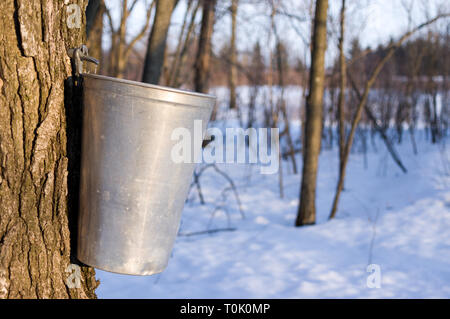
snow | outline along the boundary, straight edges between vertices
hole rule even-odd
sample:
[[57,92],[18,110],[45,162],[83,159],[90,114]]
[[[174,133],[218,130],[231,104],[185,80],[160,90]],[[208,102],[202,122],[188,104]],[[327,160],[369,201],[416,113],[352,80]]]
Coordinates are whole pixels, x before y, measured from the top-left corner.
[[[223,164],[217,166],[232,177],[238,189],[245,217],[241,216],[233,192],[222,193],[228,182],[212,170],[206,170],[200,181],[206,204],[201,205],[194,187],[184,208],[180,233],[185,234],[209,229],[232,228],[236,230],[178,237],[168,267],[163,273],[152,276],[127,276],[96,270],[101,283],[97,291],[99,298],[431,298],[450,298],[450,191],[449,152],[443,143],[436,145],[426,142],[423,131],[417,134],[419,155],[414,155],[408,136],[403,144],[396,146],[409,172],[404,175],[394,164],[381,141],[376,139],[377,152],[369,145],[366,168],[363,154],[355,152],[351,154],[345,189],[342,195],[337,218],[331,221],[327,220],[337,179],[337,150],[322,150],[320,158],[317,201],[318,225],[297,228],[293,227],[297,210],[301,175],[292,173],[290,161],[283,161],[284,198],[280,198],[278,175],[260,175],[258,166]],[[381,288],[369,288],[367,267],[370,263],[380,266]],[[297,164],[301,169],[301,157],[297,155]]]
[[[96,270],[101,283],[97,291],[99,298],[431,298],[450,298],[450,178],[450,153],[447,138],[434,145],[427,140],[423,129],[418,129],[415,135],[419,154],[414,155],[408,131],[404,131],[403,144],[394,144],[409,173],[404,174],[391,159],[381,139],[367,140],[367,155],[362,153],[362,144],[357,133],[347,169],[347,175],[336,218],[332,222],[328,220],[338,176],[338,157],[336,145],[331,149],[323,141],[319,164],[317,199],[317,225],[297,228],[293,225],[297,214],[301,175],[293,174],[290,159],[282,163],[284,197],[280,199],[279,174],[260,175],[260,166],[253,164],[217,164],[218,168],[230,176],[236,184],[244,215],[240,212],[238,203],[227,180],[212,169],[206,169],[200,179],[205,205],[201,205],[196,187],[192,188],[184,209],[179,233],[167,268],[163,273],[152,276],[127,276]],[[297,87],[286,87],[286,96],[292,137],[298,148],[300,132],[299,108],[302,91]],[[213,125],[222,129],[241,126],[234,112],[227,112],[227,92],[225,88],[214,88],[212,93],[218,96],[220,108],[218,122]],[[242,107],[249,99],[250,87],[240,87],[237,93]],[[256,103],[263,106],[268,96],[268,87],[262,87]],[[263,108],[258,107],[256,117],[259,123],[263,123]],[[302,165],[301,155],[297,153],[296,162],[299,173]],[[274,88],[274,101],[281,91]],[[200,232],[218,229],[227,230],[209,233]],[[246,124],[246,109],[241,114]],[[283,142],[280,149],[286,149]]]

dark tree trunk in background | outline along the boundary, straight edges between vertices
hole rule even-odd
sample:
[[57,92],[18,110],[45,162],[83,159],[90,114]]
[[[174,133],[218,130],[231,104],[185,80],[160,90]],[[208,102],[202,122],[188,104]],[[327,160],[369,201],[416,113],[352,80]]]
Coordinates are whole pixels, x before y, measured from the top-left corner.
[[211,41],[213,30],[214,24],[215,8],[216,0],[203,0],[203,10],[200,35],[197,54],[195,64],[195,76],[194,81],[195,87],[195,91],[203,93],[207,93],[209,88],[208,84],[209,70],[210,66],[211,46]]
[[99,60],[100,60],[100,69],[102,66],[102,46],[103,24],[103,19],[105,11],[105,7],[104,0],[90,0],[86,10],[86,23],[87,45],[89,49],[89,55]]
[[161,76],[164,60],[167,36],[171,18],[174,9],[177,4],[178,0],[157,0],[155,16],[149,40],[147,47],[147,51],[145,59],[142,82],[153,84],[158,84]]
[[307,99],[306,108],[305,141],[303,151],[303,168],[299,208],[296,222],[296,226],[314,224],[316,215],[315,204],[318,163],[321,143],[322,120],[323,114],[323,101],[325,70],[324,64],[327,39],[327,18],[328,0],[317,0],[316,3],[313,38],[312,49],[312,56],[310,76],[310,90]]
[[90,35],[90,31],[93,29],[97,19],[98,15],[98,13],[102,11],[101,7],[104,6],[103,0],[89,0],[86,9],[86,35],[88,39]]
[[236,98],[237,76],[237,63],[236,40],[236,23],[238,4],[238,0],[232,0],[231,7],[231,29],[230,52],[230,60],[229,75],[228,73],[229,78],[230,98],[230,103],[229,105],[230,109],[235,109],[237,105],[236,104]]
[[[0,298],[94,298],[97,285],[94,268],[74,266],[67,267],[76,260],[72,256],[69,220],[76,220],[72,207],[78,204],[69,201],[75,198],[78,190],[71,186],[76,184],[78,172],[71,170],[79,153],[67,140],[79,141],[78,131],[73,125],[80,117],[77,107],[72,101],[70,86],[71,63],[66,50],[81,45],[85,39],[85,12],[87,0],[72,0],[68,6],[61,0],[46,1],[2,0],[0,6],[0,111]],[[75,22],[76,4],[81,15],[81,25],[69,29],[68,21]],[[70,275],[80,278],[79,288],[70,288],[69,280],[77,286],[77,280],[70,280]],[[68,200],[68,193],[75,195]]]

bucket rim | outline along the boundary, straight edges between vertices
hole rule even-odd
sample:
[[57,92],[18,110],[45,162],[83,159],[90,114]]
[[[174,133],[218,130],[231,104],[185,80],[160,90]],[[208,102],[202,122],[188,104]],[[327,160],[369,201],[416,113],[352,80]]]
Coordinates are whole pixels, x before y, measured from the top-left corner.
[[102,75],[87,73],[81,73],[82,77],[89,77],[107,81],[109,81],[126,84],[143,87],[147,88],[151,88],[175,93],[191,95],[192,96],[212,99],[216,100],[217,98],[216,96],[209,94],[202,93],[186,90],[173,88],[165,86],[158,85],[135,81],[106,76]]

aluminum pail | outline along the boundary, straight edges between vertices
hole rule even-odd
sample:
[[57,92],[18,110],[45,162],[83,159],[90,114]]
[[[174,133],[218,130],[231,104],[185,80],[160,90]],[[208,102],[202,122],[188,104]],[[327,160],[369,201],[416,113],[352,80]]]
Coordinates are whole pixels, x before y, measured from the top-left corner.
[[[178,142],[172,139],[172,133],[177,128],[184,128],[193,133],[195,120],[202,120],[201,134],[204,135],[215,101],[213,96],[97,75],[83,74],[83,117],[80,190],[80,205],[78,227],[77,257],[83,263],[104,270],[123,274],[148,275],[162,272],[167,265],[177,234],[184,205],[192,178],[195,164],[174,161],[171,156],[173,146]],[[196,145],[201,148],[201,143],[192,143],[194,153]]]

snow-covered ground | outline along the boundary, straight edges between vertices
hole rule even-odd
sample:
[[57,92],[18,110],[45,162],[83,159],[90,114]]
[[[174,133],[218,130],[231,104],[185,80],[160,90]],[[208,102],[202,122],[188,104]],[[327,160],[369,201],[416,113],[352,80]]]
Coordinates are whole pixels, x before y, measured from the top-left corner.
[[[293,174],[290,161],[283,162],[284,198],[280,198],[278,175],[261,175],[257,166],[221,164],[217,165],[233,178],[239,192],[245,216],[241,216],[233,192],[222,193],[228,182],[211,169],[205,171],[200,183],[207,204],[200,205],[196,190],[192,189],[183,213],[180,235],[209,229],[232,228],[236,230],[178,237],[168,267],[162,274],[141,277],[120,275],[96,270],[101,283],[97,291],[99,298],[380,298],[411,298],[450,297],[450,151],[441,144],[433,145],[424,140],[423,133],[418,136],[418,156],[414,154],[406,131],[403,144],[396,147],[409,173],[404,174],[397,168],[380,140],[376,141],[378,152],[369,145],[366,167],[363,154],[353,153],[350,158],[345,190],[342,195],[337,218],[331,221],[327,220],[337,179],[337,150],[323,150],[320,157],[317,201],[318,225],[298,228],[293,227],[297,210],[301,175]],[[369,263],[380,266],[381,288],[369,288],[367,283]],[[301,156],[297,155],[297,164],[301,170]]]

